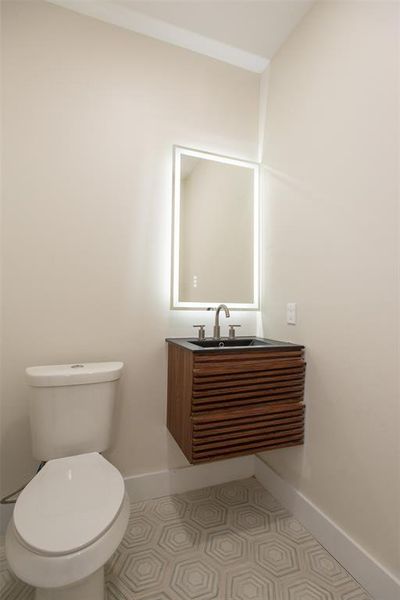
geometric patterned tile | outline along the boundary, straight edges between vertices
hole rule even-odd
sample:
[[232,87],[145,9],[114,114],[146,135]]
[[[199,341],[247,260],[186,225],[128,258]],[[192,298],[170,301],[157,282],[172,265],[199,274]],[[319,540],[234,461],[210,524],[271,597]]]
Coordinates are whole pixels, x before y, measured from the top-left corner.
[[108,565],[105,572],[106,588],[106,600],[130,600],[134,597],[136,598],[131,589],[121,577],[121,572],[126,561],[130,559],[130,555],[120,555],[119,560],[115,562],[111,570]]
[[211,532],[208,536],[205,552],[207,554],[218,562],[224,565],[231,565],[240,561],[247,560],[248,553],[247,548],[247,541],[231,529],[225,529]]
[[232,573],[229,573],[227,579],[227,586],[226,588],[228,593],[226,597],[232,600],[278,600],[275,583],[268,575],[268,573],[264,572],[253,565],[247,565]]
[[[373,600],[288,511],[253,478],[133,504],[127,530],[119,547],[106,565],[107,600]],[[33,600],[34,590],[16,579],[9,569],[0,548],[0,596],[2,600]]]
[[164,525],[161,536],[158,542],[158,546],[163,549],[172,553],[196,551],[199,550],[199,546],[201,535],[201,530],[186,522],[179,522]]
[[290,515],[279,517],[276,520],[277,530],[281,535],[290,540],[298,544],[304,543],[313,540],[313,538],[306,528],[299,522],[296,518],[289,514]]
[[120,578],[124,583],[126,587],[136,593],[160,585],[167,562],[156,550],[152,549],[146,551],[134,554],[128,557],[120,573]]
[[234,506],[246,503],[248,502],[249,492],[248,488],[240,482],[230,482],[230,483],[219,486],[215,488],[215,497],[223,503],[229,506]]
[[[149,595],[142,596],[141,594],[140,598],[142,600],[173,600],[173,596],[172,596],[161,591],[161,592],[152,593]],[[131,596],[128,600],[133,600]]]
[[150,511],[154,504],[154,501],[150,500],[146,501],[143,501],[130,504],[130,518],[137,514],[143,514]]
[[296,548],[292,547],[288,542],[283,539],[276,536],[271,536],[265,541],[257,542],[255,548],[255,559],[259,566],[270,572],[276,577],[286,577],[299,571],[299,560],[297,555]]
[[205,487],[207,488],[198,489],[186,492],[180,496],[190,502],[194,502],[198,500],[204,500],[210,498],[212,494],[212,489],[214,488],[209,487]]
[[114,574],[120,571],[120,568],[122,568],[122,564],[125,560],[125,555],[123,552],[123,545],[121,545],[114,553],[110,559],[105,566],[105,570],[106,574]]
[[232,510],[232,521],[235,528],[249,536],[256,536],[265,533],[270,530],[270,523],[269,516],[258,508],[248,504],[247,505],[238,507]]
[[283,600],[335,600],[340,598],[334,596],[332,592],[321,586],[313,581],[305,578],[301,578],[291,584],[284,582],[283,589]]
[[336,562],[330,554],[322,547],[318,545],[314,545],[305,551],[305,557],[311,572],[326,583],[336,587],[349,582],[349,575],[340,564]]
[[156,527],[153,522],[148,519],[145,515],[137,514],[129,519],[128,525],[122,544],[126,549],[135,548],[140,545],[148,543],[152,538],[154,536]]
[[11,598],[14,600],[20,600],[24,599],[33,598],[33,590],[29,589],[17,580],[15,576],[11,572],[7,570],[0,573],[0,599],[5,600]]
[[183,599],[210,600],[216,596],[218,588],[218,574],[216,570],[199,558],[194,558],[179,563],[175,566],[170,587],[180,595]]
[[348,591],[344,593],[341,600],[372,600],[371,596],[361,588],[360,588],[358,584],[355,584],[355,588],[354,586],[353,589]]
[[211,499],[193,504],[190,513],[190,519],[203,528],[207,529],[226,524],[226,517],[227,513],[226,508],[217,502]]
[[123,589],[123,585],[121,581],[117,584],[113,581],[107,581],[106,584],[107,594],[106,596],[107,600],[131,600],[132,596],[132,592],[128,590]]
[[170,497],[161,498],[156,502],[155,502],[152,510],[153,514],[162,520],[176,520],[182,518],[185,512],[187,507],[187,503],[182,499],[177,496]]
[[278,501],[266,490],[264,488],[258,487],[253,490],[252,499],[252,503],[256,506],[265,511],[269,513],[277,513],[286,512]]
[[3,600],[33,600],[34,592],[32,588],[19,581],[13,573],[9,570],[6,559],[4,547],[0,547],[0,598]]

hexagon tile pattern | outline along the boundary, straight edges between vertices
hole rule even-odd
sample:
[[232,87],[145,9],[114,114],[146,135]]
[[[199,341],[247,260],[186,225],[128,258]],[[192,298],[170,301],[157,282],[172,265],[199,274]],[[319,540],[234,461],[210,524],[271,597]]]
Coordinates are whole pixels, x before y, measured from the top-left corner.
[[[106,600],[373,600],[343,568],[282,505],[253,478],[167,497],[132,504],[128,528],[121,544],[106,566]],[[0,599],[5,600],[33,600],[34,590],[16,579],[8,567],[0,538]]]

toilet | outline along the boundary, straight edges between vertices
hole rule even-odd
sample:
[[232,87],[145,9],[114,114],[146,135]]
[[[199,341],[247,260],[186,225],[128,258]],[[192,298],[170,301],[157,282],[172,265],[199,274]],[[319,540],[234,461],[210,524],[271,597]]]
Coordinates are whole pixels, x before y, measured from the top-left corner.
[[30,402],[30,417],[33,453],[34,457],[45,463],[20,494],[7,530],[5,543],[7,559],[11,568],[20,579],[36,588],[34,600],[104,600],[104,566],[123,539],[129,516],[129,503],[122,476],[118,470],[100,454],[110,446],[112,423],[118,381],[124,365],[120,361],[66,365],[31,367],[26,370],[27,383],[31,386]]

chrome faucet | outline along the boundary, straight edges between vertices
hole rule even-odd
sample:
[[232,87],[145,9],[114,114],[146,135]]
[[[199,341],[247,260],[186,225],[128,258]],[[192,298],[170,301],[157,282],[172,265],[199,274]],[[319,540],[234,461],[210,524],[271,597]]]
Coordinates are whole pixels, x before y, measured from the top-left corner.
[[[230,318],[230,313],[228,307],[224,304],[220,304],[216,309],[215,322],[213,330],[213,335],[214,339],[220,339],[221,335],[220,335],[219,314],[221,310],[224,310],[226,318]],[[209,308],[208,310],[214,310],[213,308]]]

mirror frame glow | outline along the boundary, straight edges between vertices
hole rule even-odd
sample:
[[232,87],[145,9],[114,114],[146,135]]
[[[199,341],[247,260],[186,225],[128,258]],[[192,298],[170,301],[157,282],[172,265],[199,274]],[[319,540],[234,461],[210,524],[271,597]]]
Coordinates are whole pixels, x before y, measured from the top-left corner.
[[[221,303],[226,303],[232,310],[259,310],[260,282],[260,213],[259,190],[260,186],[259,179],[259,163],[251,162],[179,146],[174,146],[173,177],[173,231],[172,264],[171,309],[199,310],[217,306]],[[253,171],[254,194],[253,201],[253,215],[254,219],[253,236],[253,303],[231,303],[228,298],[221,298],[219,302],[184,302],[179,300],[180,246],[180,200],[181,178],[181,156],[187,156],[205,159],[250,169]]]

